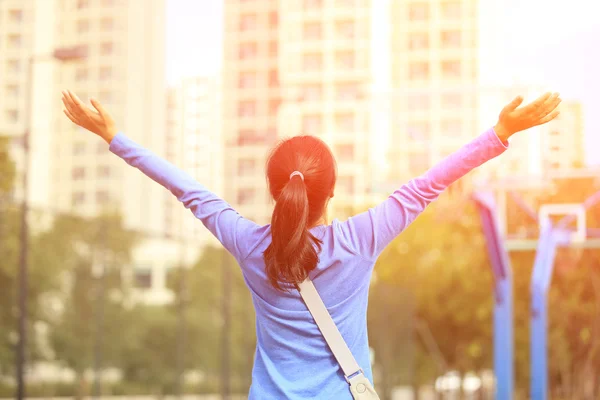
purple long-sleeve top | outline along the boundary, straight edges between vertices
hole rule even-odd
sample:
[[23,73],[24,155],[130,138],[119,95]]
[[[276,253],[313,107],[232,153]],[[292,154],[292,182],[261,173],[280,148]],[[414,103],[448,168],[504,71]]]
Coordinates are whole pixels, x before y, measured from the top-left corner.
[[[263,253],[271,242],[270,225],[259,225],[238,214],[229,204],[196,181],[188,174],[131,140],[120,131],[110,142],[109,150],[170,191],[187,208],[191,211],[237,260],[251,294],[256,313],[256,327],[257,341],[249,399],[352,399],[351,395],[343,374],[297,290],[281,293],[272,287],[266,275]],[[433,201],[451,184],[473,169],[504,152],[507,147],[491,128],[434,166],[429,171],[401,186],[380,204],[345,221],[334,220],[330,225],[322,225],[311,229],[312,233],[323,240],[318,265],[309,275],[343,337],[368,379],[372,382],[366,319],[369,284],[376,259],[390,242],[397,236]]]

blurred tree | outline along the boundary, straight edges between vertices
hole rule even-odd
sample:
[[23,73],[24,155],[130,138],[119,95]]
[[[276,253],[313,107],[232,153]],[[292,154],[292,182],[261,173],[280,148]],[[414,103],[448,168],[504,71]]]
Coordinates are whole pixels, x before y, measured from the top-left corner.
[[[20,225],[20,205],[15,202],[13,197],[16,174],[15,163],[11,160],[8,149],[10,138],[0,137],[0,290],[2,294],[0,298],[0,375],[14,375],[15,351],[17,336],[17,286]],[[52,243],[47,242],[42,228],[40,215],[30,211],[30,221],[32,225],[29,251],[30,255],[28,300],[29,328],[30,335],[27,348],[27,361],[31,363],[47,355],[46,349],[34,333],[37,326],[48,318],[46,311],[48,307],[45,295],[58,289],[61,268],[59,251],[54,249]]]
[[207,247],[188,275],[188,306],[186,310],[188,317],[190,331],[187,336],[189,347],[198,352],[198,356],[193,358],[194,367],[200,370],[210,378],[216,378],[220,372],[220,366],[223,361],[220,349],[220,340],[223,321],[222,308],[222,269],[225,261],[231,269],[231,293],[224,294],[230,296],[231,316],[232,320],[230,333],[231,345],[229,364],[232,390],[236,392],[246,393],[251,382],[251,375],[256,343],[255,330],[255,316],[251,296],[243,278],[241,270],[232,256],[224,248]]
[[[107,213],[91,219],[74,216],[60,216],[55,220],[51,230],[44,234],[44,242],[53,249],[54,254],[48,262],[60,264],[63,271],[61,291],[55,295],[59,305],[52,319],[53,328],[50,337],[56,360],[74,371],[81,385],[79,396],[86,395],[88,383],[84,379],[84,372],[94,366],[94,350],[101,351],[104,367],[117,366],[121,358],[123,330],[129,323],[126,309],[128,305],[127,283],[122,280],[123,267],[130,262],[131,251],[140,238],[137,234],[124,228],[121,216],[114,213]],[[98,338],[102,338],[102,349],[95,349]],[[99,325],[99,312],[102,312],[103,324]]]
[[4,197],[12,191],[16,177],[16,169],[14,161],[11,158],[9,153],[10,137],[0,135],[0,197]]
[[[375,268],[377,282],[372,289],[371,298],[388,297],[377,292],[382,283],[398,288],[395,300],[387,300],[387,306],[383,307],[370,302],[369,322],[378,320],[382,323],[369,327],[370,339],[376,355],[376,363],[385,361],[376,354],[382,354],[390,360],[401,360],[406,356],[388,342],[377,339],[382,330],[389,329],[394,331],[385,333],[391,337],[405,337],[410,326],[404,323],[392,324],[388,315],[393,312],[389,308],[394,307],[400,310],[399,315],[406,315],[401,303],[414,297],[413,336],[415,347],[411,366],[396,364],[393,371],[388,372],[398,377],[392,382],[394,386],[400,383],[418,385],[431,382],[448,368],[463,372],[488,368],[492,365],[492,275],[488,264],[486,248],[475,209],[454,196],[444,196],[434,203],[382,253]],[[406,370],[412,370],[413,376],[407,375]]]
[[16,299],[15,293],[17,265],[19,220],[17,210],[13,204],[9,204],[9,197],[13,190],[16,172],[14,163],[9,154],[9,147],[10,139],[6,137],[0,137],[0,267],[0,290],[3,294],[0,298],[0,374],[5,374],[13,370],[14,360],[13,347],[15,345],[16,323],[15,315]]

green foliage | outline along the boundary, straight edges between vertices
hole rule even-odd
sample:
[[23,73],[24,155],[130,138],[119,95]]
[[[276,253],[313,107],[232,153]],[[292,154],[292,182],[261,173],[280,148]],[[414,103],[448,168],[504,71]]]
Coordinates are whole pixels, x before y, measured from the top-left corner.
[[[466,207],[447,196],[432,205],[383,252],[376,266],[377,284],[372,288],[371,298],[376,297],[380,286],[385,284],[396,288],[396,302],[388,300],[388,307],[399,309],[404,321],[398,324],[391,323],[392,318],[383,318],[380,329],[397,327],[388,333],[391,337],[399,336],[415,345],[413,357],[407,360],[411,365],[403,365],[402,370],[412,372],[412,376],[406,376],[393,384],[415,384],[430,383],[448,368],[465,372],[491,366],[492,275],[488,266],[484,240],[479,225],[478,217],[473,207]],[[374,327],[370,326],[370,339],[376,354],[384,354],[393,359],[403,359],[399,353],[391,355],[389,345],[381,346],[375,338]],[[369,314],[390,312],[370,304]],[[404,301],[411,303],[412,313],[405,311]],[[448,214],[448,209],[462,210],[462,214]],[[430,335],[434,338],[434,347],[424,335]],[[405,344],[403,348],[411,348]]]
[[74,370],[81,385],[75,386],[82,391],[88,390],[89,385],[83,385],[83,372],[94,365],[94,351],[101,336],[102,365],[106,366],[118,366],[123,350],[123,327],[128,327],[129,317],[127,306],[127,287],[121,279],[123,266],[130,262],[130,252],[134,245],[140,240],[139,236],[123,227],[122,218],[116,214],[104,214],[92,219],[63,215],[55,219],[52,229],[42,234],[44,244],[53,250],[48,253],[50,263],[54,263],[61,268],[61,287],[54,295],[62,305],[62,310],[52,313],[49,320],[51,327],[50,341],[55,360],[61,364]]
[[11,138],[4,136],[0,136],[0,199],[4,195],[8,193],[13,189],[16,177],[16,171],[14,161],[10,158],[9,151],[9,145]]

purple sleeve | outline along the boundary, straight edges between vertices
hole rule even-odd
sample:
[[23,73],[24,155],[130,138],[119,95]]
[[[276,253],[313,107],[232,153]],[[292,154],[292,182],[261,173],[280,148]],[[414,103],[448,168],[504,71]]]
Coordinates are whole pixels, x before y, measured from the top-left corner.
[[224,246],[238,260],[246,258],[249,242],[241,239],[251,237],[253,231],[259,227],[255,223],[243,218],[226,202],[211,192],[185,172],[141,146],[120,132],[110,142],[109,150],[121,158],[128,164],[137,168],[149,177],[167,189],[187,208],[193,213]]
[[389,243],[414,221],[416,217],[450,185],[473,169],[504,152],[508,144],[501,141],[491,128],[471,142],[444,159],[423,175],[412,180],[398,189],[383,202],[378,205],[339,224],[340,233],[349,247],[363,257],[369,260],[375,260]]

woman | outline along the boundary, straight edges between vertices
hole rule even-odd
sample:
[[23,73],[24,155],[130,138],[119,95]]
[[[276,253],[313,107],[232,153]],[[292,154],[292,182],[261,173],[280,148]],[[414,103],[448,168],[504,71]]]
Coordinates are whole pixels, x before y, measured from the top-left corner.
[[557,108],[561,100],[557,94],[547,93],[528,105],[519,108],[523,100],[519,96],[501,111],[497,124],[417,178],[402,186],[380,204],[343,222],[336,220],[326,225],[325,213],[328,202],[334,194],[336,171],[335,160],[329,148],[318,138],[311,136],[298,136],[282,141],[272,151],[268,160],[266,173],[270,192],[276,202],[270,225],[260,226],[240,216],[234,209],[187,174],[134,142],[117,130],[111,115],[95,100],[91,100],[94,110],[88,107],[68,90],[63,95],[66,116],[76,124],[98,135],[109,144],[109,150],[172,192],[219,240],[238,262],[251,293],[256,313],[257,344],[249,399],[352,399],[344,376],[295,286],[309,276],[347,344],[367,378],[372,382],[366,319],[369,283],[375,261],[384,248],[398,235],[434,200],[452,183],[473,169],[504,152],[512,134],[550,121],[558,115]]

